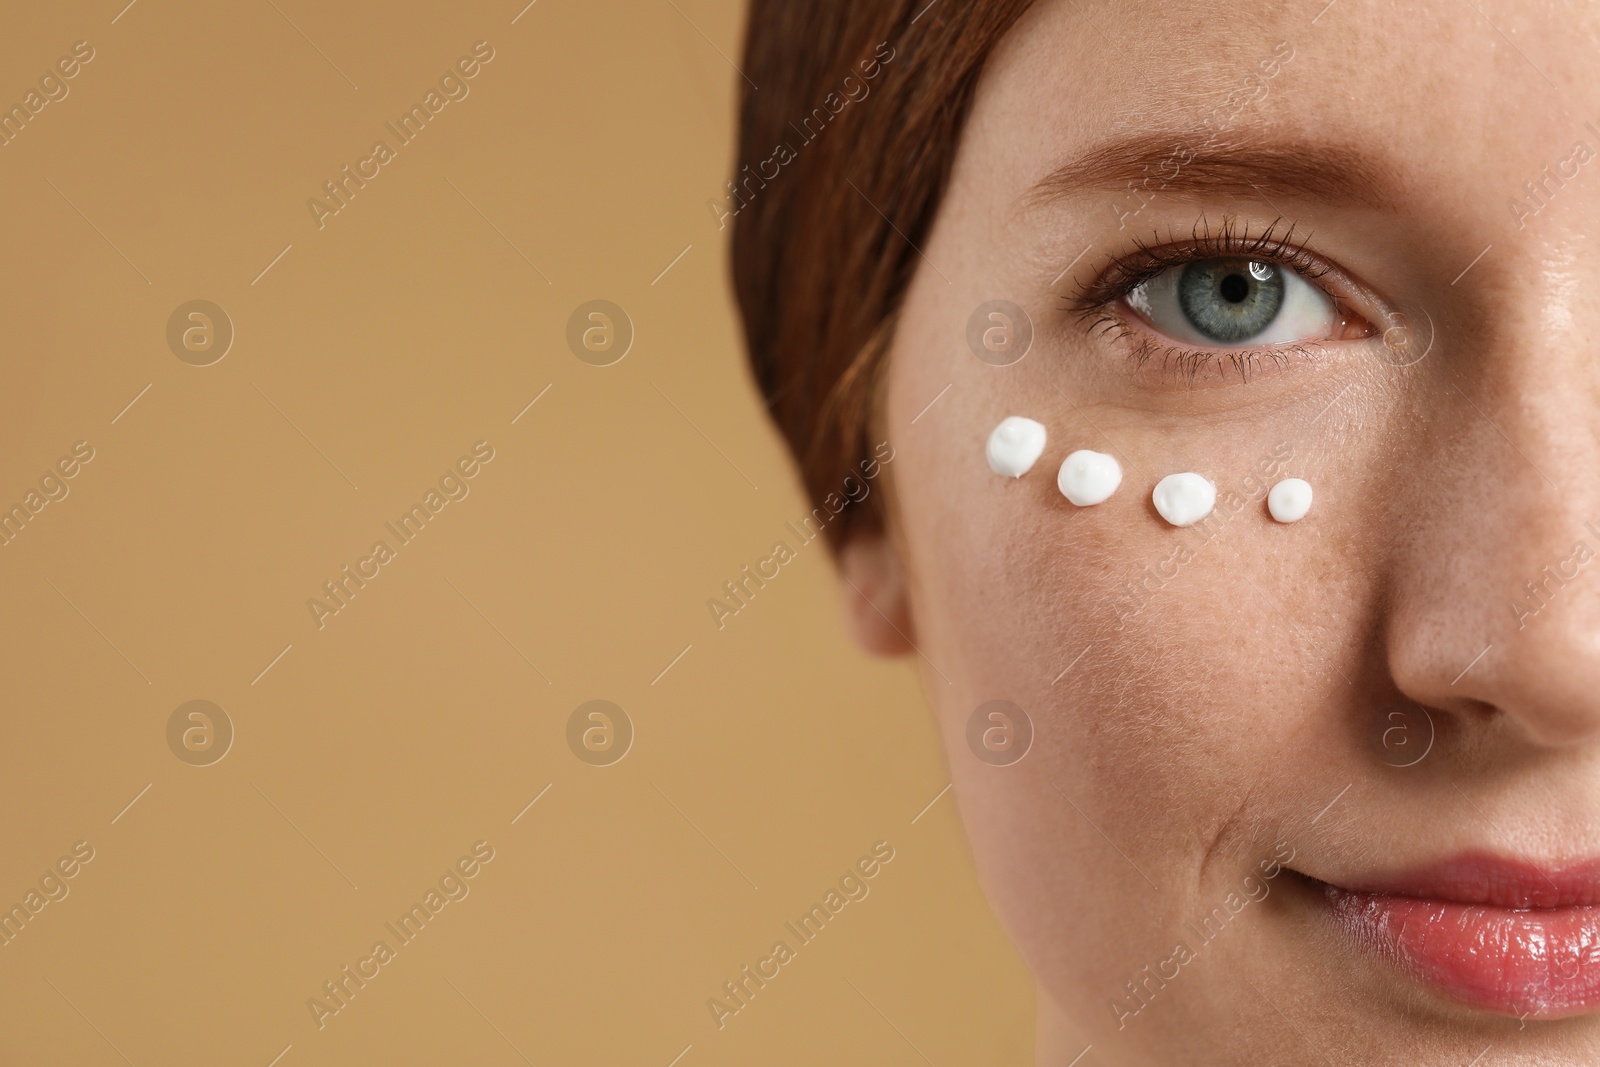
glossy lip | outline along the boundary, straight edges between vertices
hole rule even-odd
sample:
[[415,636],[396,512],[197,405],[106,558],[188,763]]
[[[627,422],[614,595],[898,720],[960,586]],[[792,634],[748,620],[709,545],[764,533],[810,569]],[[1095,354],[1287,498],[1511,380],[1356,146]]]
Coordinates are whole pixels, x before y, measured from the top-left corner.
[[1521,1018],[1555,1019],[1600,1010],[1600,859],[1550,868],[1482,853],[1467,853],[1422,868],[1356,880],[1344,886],[1321,882],[1328,912],[1335,925],[1354,941],[1416,979],[1471,1007]]

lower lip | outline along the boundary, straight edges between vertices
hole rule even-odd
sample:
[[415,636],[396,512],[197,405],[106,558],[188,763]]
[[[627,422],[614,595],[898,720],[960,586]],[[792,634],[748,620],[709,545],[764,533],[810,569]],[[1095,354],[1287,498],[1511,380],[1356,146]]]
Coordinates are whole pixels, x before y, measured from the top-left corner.
[[1521,909],[1353,891],[1325,886],[1327,902],[1335,923],[1357,942],[1423,982],[1472,1007],[1522,1018],[1554,1019],[1600,1010],[1600,905]]

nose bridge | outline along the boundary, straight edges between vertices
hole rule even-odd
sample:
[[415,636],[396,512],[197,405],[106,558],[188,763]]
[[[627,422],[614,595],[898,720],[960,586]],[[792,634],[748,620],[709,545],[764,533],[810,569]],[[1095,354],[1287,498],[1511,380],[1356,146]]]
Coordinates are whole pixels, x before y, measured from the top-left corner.
[[1515,720],[1536,744],[1559,745],[1600,736],[1600,388],[1594,338],[1600,337],[1600,308],[1567,264],[1561,277],[1527,269],[1484,278],[1496,309],[1494,328],[1450,345],[1430,372],[1435,428],[1414,497],[1414,537],[1397,561],[1388,643],[1395,684],[1418,702],[1448,709],[1494,709]]

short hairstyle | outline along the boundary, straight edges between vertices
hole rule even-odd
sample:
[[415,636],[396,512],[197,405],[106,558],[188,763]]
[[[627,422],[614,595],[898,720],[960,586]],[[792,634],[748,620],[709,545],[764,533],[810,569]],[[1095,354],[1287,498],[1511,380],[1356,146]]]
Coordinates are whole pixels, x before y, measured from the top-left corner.
[[[744,75],[735,172],[725,210],[732,215],[732,275],[751,366],[771,416],[794,454],[809,497],[818,504],[869,456],[880,377],[899,308],[942,198],[980,75],[992,49],[1031,4],[1026,0],[752,0],[741,67]],[[826,527],[835,551],[853,534],[882,529],[882,493],[874,493]]]

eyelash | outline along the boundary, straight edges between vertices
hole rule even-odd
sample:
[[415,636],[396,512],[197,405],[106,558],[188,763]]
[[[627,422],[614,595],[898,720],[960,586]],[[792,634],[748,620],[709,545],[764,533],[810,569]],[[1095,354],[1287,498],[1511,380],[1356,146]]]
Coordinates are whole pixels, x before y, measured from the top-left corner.
[[[1314,358],[1322,351],[1322,342],[1301,342],[1254,349],[1194,348],[1150,337],[1148,330],[1134,327],[1113,308],[1142,284],[1171,268],[1206,259],[1236,257],[1266,260],[1292,270],[1312,283],[1332,270],[1305,249],[1309,239],[1297,240],[1293,223],[1279,233],[1283,219],[1276,220],[1254,237],[1231,218],[1225,219],[1219,231],[1213,232],[1203,216],[1185,242],[1170,233],[1165,243],[1149,244],[1134,238],[1135,252],[1110,258],[1109,263],[1086,285],[1066,301],[1065,308],[1086,324],[1090,335],[1110,335],[1134,344],[1130,357],[1136,370],[1160,356],[1162,370],[1182,372],[1190,384],[1206,366],[1214,365],[1221,374],[1230,365],[1246,383],[1265,358],[1280,366],[1291,357]],[[1343,318],[1351,314],[1340,296],[1319,285]]]

